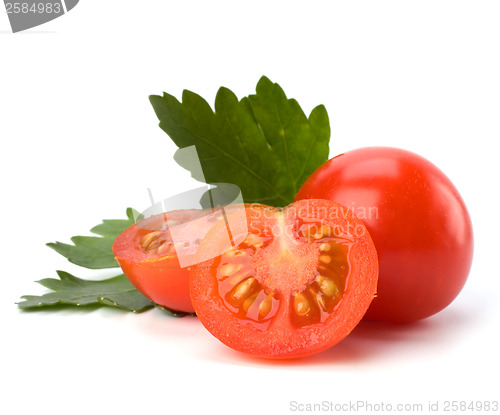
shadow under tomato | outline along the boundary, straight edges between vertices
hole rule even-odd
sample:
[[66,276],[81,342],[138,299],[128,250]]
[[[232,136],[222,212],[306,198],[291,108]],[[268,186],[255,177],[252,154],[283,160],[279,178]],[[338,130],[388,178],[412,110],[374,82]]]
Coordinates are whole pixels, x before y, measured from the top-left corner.
[[464,332],[470,330],[470,326],[476,318],[462,311],[454,310],[447,310],[446,312],[411,324],[397,324],[373,321],[361,321],[355,329],[342,341],[336,345],[318,354],[298,359],[270,360],[251,357],[227,348],[221,349],[225,346],[221,345],[219,350],[210,350],[211,358],[225,363],[285,368],[324,369],[328,367],[344,367],[365,369],[372,364],[379,364],[383,362],[399,362],[414,358],[422,359],[431,354],[448,349],[459,342]]

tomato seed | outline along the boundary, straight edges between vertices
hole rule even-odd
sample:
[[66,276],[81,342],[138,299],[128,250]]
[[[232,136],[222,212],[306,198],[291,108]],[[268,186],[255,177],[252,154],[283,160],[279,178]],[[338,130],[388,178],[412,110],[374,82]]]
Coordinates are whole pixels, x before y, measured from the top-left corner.
[[244,312],[248,312],[248,311],[256,299],[259,293],[260,292],[257,292],[252,295],[246,298],[243,303],[242,306],[242,308]]
[[333,229],[329,226],[325,225],[321,225],[319,228],[317,225],[314,225],[303,231],[303,236],[307,238],[310,240],[316,239],[317,240],[331,236],[333,233]]
[[254,247],[258,248],[263,246],[264,242],[263,238],[260,237],[254,234],[248,234],[244,242],[248,245],[254,246]]
[[331,263],[332,259],[330,256],[326,255],[322,255],[319,257],[319,261],[325,264],[327,264]]
[[311,309],[310,303],[304,295],[304,294],[300,293],[296,293],[295,295],[294,293],[293,306],[295,311],[299,316],[303,316],[307,314],[308,314]]
[[328,243],[322,243],[320,246],[320,250],[323,252],[327,252],[331,250],[332,248],[330,244]]
[[219,267],[219,275],[223,276],[223,277],[232,275],[234,274],[243,268],[243,264],[235,264],[229,263],[223,265]]
[[338,287],[332,279],[325,277],[320,275],[316,277],[316,281],[318,284],[321,292],[326,295],[330,297],[332,297],[338,293],[339,291]]
[[235,288],[232,295],[235,299],[240,300],[248,295],[251,289],[254,282],[255,282],[255,278],[253,277],[249,277],[243,281],[238,284]]
[[318,233],[320,236],[318,239],[331,236],[333,234],[333,230],[330,226],[324,225],[322,225]]
[[232,250],[228,251],[224,254],[230,257],[235,257],[245,255],[245,252],[241,250]]
[[167,255],[169,252],[170,254],[171,249],[173,248],[172,243],[164,241],[158,248],[157,251],[157,255],[162,255],[160,256]]
[[316,301],[320,308],[325,312],[329,311],[328,310],[325,300],[324,296],[319,293],[312,288],[309,289],[312,296]]
[[142,248],[146,250],[149,250],[156,246],[159,242],[158,239],[162,232],[160,231],[154,231],[149,233],[143,237],[140,243]]
[[271,293],[263,300],[259,306],[259,318],[265,318],[270,312],[272,308],[272,306],[273,294]]

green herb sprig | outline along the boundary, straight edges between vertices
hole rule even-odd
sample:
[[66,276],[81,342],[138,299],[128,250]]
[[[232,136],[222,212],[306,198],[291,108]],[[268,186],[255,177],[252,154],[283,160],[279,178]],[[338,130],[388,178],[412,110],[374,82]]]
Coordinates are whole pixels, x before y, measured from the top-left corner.
[[[329,152],[330,129],[328,115],[323,105],[316,106],[307,117],[296,100],[288,98],[281,87],[264,76],[258,82],[255,93],[239,100],[229,88],[221,87],[216,95],[214,111],[201,96],[186,90],[182,93],[182,103],[168,93],[150,96],[150,101],[160,122],[160,126],[180,149],[195,145],[200,161],[182,157],[179,151],[173,157],[179,165],[190,171],[195,179],[209,183],[231,183],[240,187],[245,203],[262,203],[279,207],[292,203],[296,193],[308,176],[327,160]],[[17,303],[19,308],[34,310],[57,306],[107,306],[135,312],[142,312],[156,306],[176,316],[187,315],[156,305],[137,291],[123,274],[100,281],[92,281],[81,279],[63,271],[56,271],[59,279],[49,278],[43,279],[37,282],[52,291],[40,296],[27,295],[20,298],[24,301]],[[46,244],[76,265],[91,269],[115,268],[119,266],[112,253],[112,245],[118,235],[134,223],[134,211],[130,208],[126,211],[127,219],[105,220],[90,231],[97,236],[76,236],[71,239],[72,244],[57,242]],[[204,172],[199,172],[199,162]]]

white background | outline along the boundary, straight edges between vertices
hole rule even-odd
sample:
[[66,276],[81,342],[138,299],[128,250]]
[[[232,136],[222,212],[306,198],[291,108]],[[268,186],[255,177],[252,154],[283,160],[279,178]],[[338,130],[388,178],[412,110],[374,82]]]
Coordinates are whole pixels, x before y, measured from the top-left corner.
[[[364,401],[372,403],[423,403],[450,400],[499,400],[499,222],[499,167],[497,143],[500,137],[500,3],[496,1],[260,1],[244,2],[81,0],[77,7],[59,19],[23,33],[12,34],[0,4],[0,100],[2,256],[0,371],[2,382],[0,413],[45,414],[122,413],[192,414],[211,409],[223,414],[292,414],[290,402],[305,403]],[[387,326],[363,323],[340,345],[306,360],[275,363],[251,359],[227,348],[210,335],[195,318],[174,319],[157,310],[138,315],[111,309],[46,312],[20,312],[15,305],[21,295],[47,292],[33,281],[54,276],[56,268],[94,279],[96,273],[71,265],[43,244],[56,240],[67,242],[71,236],[85,233],[104,218],[122,218],[128,205],[140,210],[150,205],[146,188],[151,187],[159,199],[197,186],[172,158],[175,147],[159,128],[147,96],[167,91],[179,97],[184,88],[197,92],[212,103],[220,85],[231,88],[240,98],[253,92],[258,79],[264,74],[280,84],[309,113],[316,104],[325,103],[332,125],[331,156],[353,148],[375,145],[399,146],[425,156],[440,167],[458,187],[470,211],[475,229],[475,258],[469,281],[455,303],[439,314],[412,326]]]

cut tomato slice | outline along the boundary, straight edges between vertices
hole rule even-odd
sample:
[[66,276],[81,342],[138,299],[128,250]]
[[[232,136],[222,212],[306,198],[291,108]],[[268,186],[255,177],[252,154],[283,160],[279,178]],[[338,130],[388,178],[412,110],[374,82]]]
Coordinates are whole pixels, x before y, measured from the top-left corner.
[[285,358],[309,355],[333,346],[349,334],[363,316],[375,294],[378,274],[377,255],[371,238],[363,223],[346,208],[334,202],[323,200],[304,200],[281,209],[260,205],[250,205],[245,208],[248,234],[244,240],[236,246],[221,246],[221,236],[227,232],[226,221],[219,221],[203,240],[198,252],[215,258],[192,267],[190,282],[191,296],[194,308],[203,325],[217,338],[230,347],[255,356],[273,358]]
[[[156,303],[172,310],[190,313],[194,312],[189,293],[189,267],[181,268],[178,258],[178,254],[194,254],[198,247],[199,240],[194,242],[186,237],[186,242],[182,244],[177,243],[177,250],[174,245],[169,227],[173,225],[192,223],[206,215],[205,211],[191,209],[193,210],[182,210],[156,215],[141,221],[132,226],[119,235],[113,245],[113,252],[125,275],[141,293]],[[180,245],[182,250],[177,252]]]

